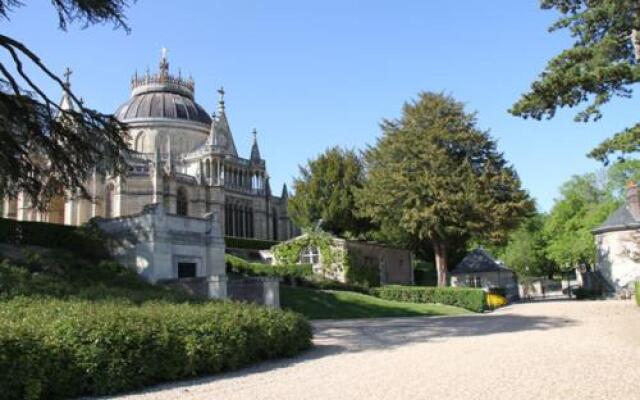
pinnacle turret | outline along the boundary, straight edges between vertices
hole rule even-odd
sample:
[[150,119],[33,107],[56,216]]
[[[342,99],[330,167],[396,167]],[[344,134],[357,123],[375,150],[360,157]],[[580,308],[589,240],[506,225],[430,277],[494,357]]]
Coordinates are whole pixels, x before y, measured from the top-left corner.
[[251,161],[260,161],[261,157],[257,141],[257,130],[254,128],[252,132],[253,136],[253,142],[251,150],[251,155],[250,157]]

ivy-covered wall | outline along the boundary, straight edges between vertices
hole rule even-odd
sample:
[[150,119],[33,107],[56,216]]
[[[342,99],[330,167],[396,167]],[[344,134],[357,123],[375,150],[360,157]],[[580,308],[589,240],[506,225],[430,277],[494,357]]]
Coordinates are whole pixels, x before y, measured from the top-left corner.
[[307,247],[312,246],[319,250],[323,278],[335,280],[350,284],[368,287],[380,286],[380,271],[375,259],[367,259],[354,252],[350,252],[344,240],[336,238],[325,232],[319,231],[311,231],[289,241],[281,243],[271,248],[276,264],[294,264],[299,262],[301,252]]
[[307,247],[316,247],[319,252],[322,271],[322,275],[327,278],[337,280],[344,280],[344,251],[343,246],[336,245],[336,238],[325,232],[319,231],[311,231],[291,240],[283,242],[271,248],[274,257],[274,261],[278,264],[294,264],[299,262],[301,251]]

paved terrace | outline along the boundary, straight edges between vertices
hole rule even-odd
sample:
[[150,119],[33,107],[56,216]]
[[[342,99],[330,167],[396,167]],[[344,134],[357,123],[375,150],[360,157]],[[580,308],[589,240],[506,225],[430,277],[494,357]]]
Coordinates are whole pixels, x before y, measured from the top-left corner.
[[236,372],[152,388],[144,392],[118,397],[122,399],[200,399],[204,400],[265,399],[283,400],[316,399],[410,399],[486,399],[490,398],[529,399],[625,399],[640,398],[640,307],[629,301],[591,301],[579,302],[557,301],[514,305],[490,314],[467,316],[335,321],[314,322],[316,347],[296,358],[265,363]]

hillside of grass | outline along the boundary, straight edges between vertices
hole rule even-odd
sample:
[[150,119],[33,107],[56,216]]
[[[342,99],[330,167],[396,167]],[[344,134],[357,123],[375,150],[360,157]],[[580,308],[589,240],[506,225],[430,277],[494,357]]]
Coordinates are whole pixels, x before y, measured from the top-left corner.
[[298,287],[294,287],[282,285],[280,289],[280,299],[282,308],[300,313],[310,319],[340,319],[394,317],[429,316],[435,316],[467,314],[471,311],[456,307],[438,304],[421,304],[391,301],[383,300],[379,298],[354,292],[344,291],[317,290]]
[[91,260],[80,257],[70,251],[58,249],[50,249],[34,246],[15,246],[0,244],[0,300],[6,300],[18,296],[41,297],[64,299],[76,299],[96,301],[118,301],[139,304],[150,301],[161,301],[177,303],[198,301],[180,290],[151,284],[140,278],[137,273],[109,259],[97,259]]

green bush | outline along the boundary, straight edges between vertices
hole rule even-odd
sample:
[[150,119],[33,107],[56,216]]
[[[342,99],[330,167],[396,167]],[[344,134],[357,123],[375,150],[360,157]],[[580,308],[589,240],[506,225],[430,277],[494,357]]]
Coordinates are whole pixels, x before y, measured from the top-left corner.
[[428,287],[400,286],[392,285],[379,288],[375,288],[371,289],[371,294],[380,298],[387,300],[416,303],[436,303],[464,308],[476,312],[483,312],[485,305],[485,292],[481,289],[446,287]]
[[437,286],[437,272],[433,263],[422,260],[416,259],[413,266],[414,280],[415,285],[422,286]]
[[264,277],[279,277],[289,282],[296,282],[303,278],[313,275],[312,266],[308,264],[278,265],[270,265],[259,263],[251,263],[241,258],[229,254],[225,254],[225,261],[228,274],[238,274],[247,276]]
[[636,281],[635,284],[635,294],[636,302],[640,307],[640,281]]
[[241,238],[225,236],[224,238],[226,247],[231,248],[243,249],[258,250],[266,250],[281,242],[276,241],[262,240],[255,239]]
[[104,238],[98,229],[91,225],[87,225],[80,227],[69,226],[57,224],[38,222],[17,221],[10,219],[0,218],[0,243],[7,243],[19,245],[31,245],[52,248],[65,249],[71,251],[78,256],[91,259],[103,259],[109,257],[105,244]]
[[9,301],[0,302],[0,388],[3,399],[51,399],[112,394],[166,381],[183,379],[241,367],[260,360],[293,355],[310,346],[311,327],[301,315],[257,306],[225,302],[208,302],[200,304],[172,304],[164,302],[146,303],[140,306],[117,302],[97,302],[19,297]]
[[346,269],[345,278],[348,284],[358,287],[376,287],[380,286],[380,274],[378,265],[370,261],[368,261],[366,257],[359,256],[351,252],[347,251],[346,261],[344,261]]

